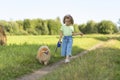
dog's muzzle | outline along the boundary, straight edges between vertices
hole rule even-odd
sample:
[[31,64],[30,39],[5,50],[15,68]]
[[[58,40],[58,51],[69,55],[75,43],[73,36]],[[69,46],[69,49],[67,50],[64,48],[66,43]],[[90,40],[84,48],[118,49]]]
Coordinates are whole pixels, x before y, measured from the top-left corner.
[[43,52],[47,55],[48,55],[49,51],[47,51]]

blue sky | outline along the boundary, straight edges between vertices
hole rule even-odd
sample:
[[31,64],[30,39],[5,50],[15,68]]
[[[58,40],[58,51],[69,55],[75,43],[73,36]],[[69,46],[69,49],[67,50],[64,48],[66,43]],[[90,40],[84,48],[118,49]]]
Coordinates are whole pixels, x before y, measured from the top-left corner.
[[26,18],[32,19],[34,18],[51,19],[55,19],[56,17],[60,17],[61,21],[63,19],[64,15],[69,14],[71,14],[73,16],[75,23],[81,24],[79,23],[85,23],[89,20],[93,20],[97,22],[101,21],[102,20],[110,20],[116,23],[120,17],[120,0],[0,0],[0,20],[22,20]]

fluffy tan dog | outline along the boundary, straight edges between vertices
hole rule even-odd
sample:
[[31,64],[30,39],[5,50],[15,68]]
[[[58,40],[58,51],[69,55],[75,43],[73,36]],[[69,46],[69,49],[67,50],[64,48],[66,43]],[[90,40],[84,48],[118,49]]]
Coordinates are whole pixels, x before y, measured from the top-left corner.
[[47,65],[49,61],[51,56],[49,48],[46,46],[41,46],[38,51],[38,53],[36,57],[41,64]]
[[5,45],[7,41],[7,39],[4,29],[2,25],[0,25],[0,45]]

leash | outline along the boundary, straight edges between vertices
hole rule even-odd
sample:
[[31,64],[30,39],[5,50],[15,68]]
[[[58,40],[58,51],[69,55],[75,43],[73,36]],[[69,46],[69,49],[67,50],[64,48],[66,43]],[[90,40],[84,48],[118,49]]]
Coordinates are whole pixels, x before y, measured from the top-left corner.
[[54,52],[54,54],[52,56],[52,61],[54,57],[55,59],[55,54],[57,51],[57,49],[61,47],[61,43],[63,42],[57,42]]

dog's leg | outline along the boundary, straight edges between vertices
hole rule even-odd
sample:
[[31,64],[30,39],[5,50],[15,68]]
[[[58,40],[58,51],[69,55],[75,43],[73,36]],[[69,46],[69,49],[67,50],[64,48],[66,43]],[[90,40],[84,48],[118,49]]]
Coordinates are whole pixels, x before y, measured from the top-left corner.
[[42,61],[39,62],[42,64],[44,64],[44,62]]
[[48,61],[46,61],[45,60],[44,65],[47,65],[48,63]]

